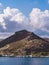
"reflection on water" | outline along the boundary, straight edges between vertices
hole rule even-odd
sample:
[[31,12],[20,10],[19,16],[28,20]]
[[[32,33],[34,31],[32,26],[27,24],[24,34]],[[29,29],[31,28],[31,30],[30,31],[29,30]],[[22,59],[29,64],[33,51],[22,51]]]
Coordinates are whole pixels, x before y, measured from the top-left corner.
[[0,65],[49,65],[49,58],[20,58],[12,57],[14,58],[6,57],[0,57]]

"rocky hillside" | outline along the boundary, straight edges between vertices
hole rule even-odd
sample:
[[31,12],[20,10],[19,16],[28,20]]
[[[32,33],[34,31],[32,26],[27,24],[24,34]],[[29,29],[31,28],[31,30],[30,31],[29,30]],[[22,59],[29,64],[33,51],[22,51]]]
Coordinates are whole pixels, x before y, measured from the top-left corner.
[[45,40],[49,42],[49,38],[42,38]]
[[[13,56],[18,56],[18,55],[22,56],[29,55],[34,55],[32,56],[36,55],[34,56],[39,55],[43,54],[43,51],[45,55],[48,51],[48,55],[49,53],[49,42],[47,41],[46,41],[38,36],[32,32],[30,32],[26,30],[20,30],[22,31],[14,32],[16,33],[11,36],[0,42],[0,55],[4,55]],[[38,55],[38,53],[39,53],[39,54]]]

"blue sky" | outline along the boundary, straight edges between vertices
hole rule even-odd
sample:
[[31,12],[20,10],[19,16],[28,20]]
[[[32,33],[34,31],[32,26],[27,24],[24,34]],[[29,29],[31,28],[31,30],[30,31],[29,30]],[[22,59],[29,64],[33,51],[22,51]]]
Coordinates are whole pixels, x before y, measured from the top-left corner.
[[4,35],[6,37],[10,35],[16,31],[24,29],[26,29],[35,33],[40,36],[45,37],[49,37],[49,0],[0,0],[0,33],[1,37],[0,38],[4,38]]
[[17,8],[21,10],[19,11],[22,11],[27,17],[28,15],[31,11],[33,8],[40,8],[42,10],[49,9],[49,7],[48,0],[0,0],[0,1],[3,5],[3,8],[1,9],[8,7],[6,6],[10,6],[12,8]]

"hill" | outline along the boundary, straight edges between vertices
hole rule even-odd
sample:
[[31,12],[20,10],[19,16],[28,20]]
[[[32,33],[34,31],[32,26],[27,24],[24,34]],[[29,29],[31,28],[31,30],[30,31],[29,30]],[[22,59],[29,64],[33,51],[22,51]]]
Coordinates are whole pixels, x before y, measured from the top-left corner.
[[49,42],[49,38],[42,38],[45,40]]
[[24,56],[28,55],[37,56],[44,55],[42,56],[47,55],[49,55],[49,42],[41,38],[32,32],[30,32],[26,30],[22,30],[20,31],[14,32],[16,33],[11,36],[7,38],[0,42],[0,55],[14,56]]

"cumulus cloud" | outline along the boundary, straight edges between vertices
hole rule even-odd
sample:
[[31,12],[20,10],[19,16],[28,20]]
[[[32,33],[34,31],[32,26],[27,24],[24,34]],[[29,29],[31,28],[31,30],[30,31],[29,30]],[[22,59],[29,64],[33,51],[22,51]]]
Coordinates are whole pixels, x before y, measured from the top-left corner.
[[37,8],[33,8],[33,9],[30,14],[30,22],[31,20],[30,25],[31,25],[33,30],[35,31],[38,30],[42,30],[48,32],[49,32],[49,10],[41,11],[41,10]]
[[[14,32],[18,30],[25,29],[27,29],[31,31],[38,32],[36,31],[40,32],[38,31],[43,32],[41,31],[48,32],[49,34],[49,10],[42,11],[41,9],[37,8],[33,8],[29,15],[29,17],[26,17],[19,9],[15,8],[6,7],[3,11],[4,12],[0,14],[0,32]],[[5,35],[4,33],[3,36]],[[0,35],[1,35],[1,34],[0,33]]]
[[0,3],[0,7],[2,7],[2,3]]
[[3,31],[5,28],[5,31],[12,31],[12,32],[17,30],[18,29],[25,29],[23,28],[28,29],[29,29],[33,31],[41,30],[44,31],[49,32],[49,10],[42,11],[38,8],[33,8],[30,14],[29,13],[29,18],[26,17],[19,9],[7,7],[8,8],[4,9],[2,14],[0,14],[0,29],[1,27]]
[[14,21],[18,23],[20,23],[24,22],[26,18],[23,14],[23,13],[18,10],[19,9],[14,8],[10,9],[12,8],[8,7],[5,9],[4,9],[3,13],[4,11],[4,18],[9,18],[10,21]]
[[3,14],[0,14],[0,24],[5,30],[6,28],[6,23],[4,21]]
[[[12,26],[10,27],[16,27],[19,23],[20,27],[22,25],[27,25],[28,18],[26,18],[26,17],[19,9],[7,7],[8,8],[4,9],[2,14],[0,14],[0,26],[4,27],[2,28],[4,29],[8,29],[9,28],[10,31],[10,28],[8,27]],[[17,25],[16,26],[16,24],[17,24]]]

